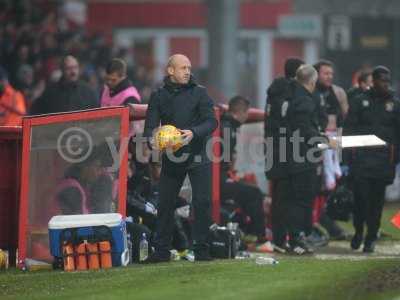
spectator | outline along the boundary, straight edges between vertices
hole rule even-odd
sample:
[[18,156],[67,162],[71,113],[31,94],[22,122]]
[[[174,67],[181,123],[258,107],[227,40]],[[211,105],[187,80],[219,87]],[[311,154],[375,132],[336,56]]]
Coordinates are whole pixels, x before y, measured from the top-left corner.
[[26,110],[24,97],[20,92],[16,90],[9,84],[6,71],[0,66],[0,126],[12,126],[21,125],[22,116],[26,114]]
[[51,113],[75,111],[99,107],[99,104],[94,91],[85,83],[79,80],[79,65],[77,60],[75,57],[68,55],[62,61],[62,78],[56,83],[48,87],[43,94],[33,105],[31,111],[31,115],[46,114]]
[[[25,96],[27,107],[30,111],[30,105],[41,96],[46,87],[59,80],[62,74],[59,66],[63,56],[67,53],[73,54],[81,62],[82,79],[88,82],[98,95],[96,99],[100,98],[105,76],[106,61],[110,61],[113,53],[119,53],[120,49],[113,44],[107,43],[103,36],[98,33],[90,35],[85,32],[83,14],[81,14],[84,4],[79,6],[79,18],[75,18],[78,14],[71,14],[71,6],[63,2],[39,1],[33,5],[28,1],[7,1],[1,4],[0,15],[0,65],[3,65],[10,75],[10,82],[12,86],[20,90]],[[146,103],[154,86],[154,73],[147,68],[140,66],[130,66],[133,71],[130,77],[134,82],[144,102]],[[136,61],[131,48],[126,48],[126,61]],[[33,78],[33,85],[29,84],[30,78]],[[29,73],[33,68],[33,74]]]

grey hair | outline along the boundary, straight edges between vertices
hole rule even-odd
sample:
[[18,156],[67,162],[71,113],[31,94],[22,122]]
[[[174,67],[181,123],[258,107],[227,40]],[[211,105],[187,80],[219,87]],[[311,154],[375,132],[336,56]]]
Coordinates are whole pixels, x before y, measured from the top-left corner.
[[318,77],[318,73],[315,68],[311,65],[307,64],[300,66],[296,73],[296,79],[300,84],[304,85],[312,83],[317,81]]

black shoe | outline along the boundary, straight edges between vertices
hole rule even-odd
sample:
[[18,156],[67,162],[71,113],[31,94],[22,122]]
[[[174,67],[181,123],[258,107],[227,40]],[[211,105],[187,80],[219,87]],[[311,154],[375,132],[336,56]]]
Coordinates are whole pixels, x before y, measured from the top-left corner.
[[367,240],[364,242],[364,246],[363,251],[365,253],[373,253],[375,251],[375,247],[376,241],[374,240]]
[[317,229],[313,229],[310,235],[307,236],[306,239],[307,244],[314,247],[324,247],[328,245],[329,243],[329,239],[327,236]]
[[153,254],[149,256],[146,260],[141,263],[146,264],[152,264],[168,262],[171,260],[171,256],[169,254],[168,256],[166,255],[155,252]]
[[352,249],[354,250],[358,250],[360,247],[362,243],[363,239],[363,238],[362,234],[358,234],[356,233],[353,237],[350,244]]
[[308,244],[304,238],[299,238],[301,239],[295,239],[291,241],[290,242],[290,249],[291,253],[298,255],[314,254],[314,249]]

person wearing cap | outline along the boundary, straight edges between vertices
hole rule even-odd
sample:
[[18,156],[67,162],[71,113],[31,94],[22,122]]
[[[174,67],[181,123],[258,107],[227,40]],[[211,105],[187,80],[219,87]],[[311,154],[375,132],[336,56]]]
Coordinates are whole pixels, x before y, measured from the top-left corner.
[[[379,229],[384,200],[386,186],[393,182],[395,175],[395,167],[398,161],[398,148],[400,140],[400,104],[390,87],[391,73],[387,67],[377,65],[372,72],[373,82],[373,87],[353,100],[345,124],[344,135],[363,135],[372,134],[387,142],[387,147],[359,148],[354,149],[350,170],[354,178],[353,190],[355,202],[353,222],[355,234],[351,242],[351,248],[355,250],[359,249],[364,241],[363,251],[367,253],[374,252],[375,245]],[[365,224],[368,229],[364,239],[364,228]]]
[[26,106],[24,97],[22,93],[16,90],[10,85],[8,81],[8,77],[6,71],[0,66],[0,126],[16,126],[21,125],[22,120],[22,116],[26,114]]

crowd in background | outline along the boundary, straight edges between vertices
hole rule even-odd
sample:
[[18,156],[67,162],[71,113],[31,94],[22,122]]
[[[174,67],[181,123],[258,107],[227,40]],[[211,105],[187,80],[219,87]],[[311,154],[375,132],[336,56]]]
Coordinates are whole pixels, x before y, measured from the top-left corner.
[[142,95],[143,101],[147,101],[154,83],[152,72],[146,71],[144,67],[139,65],[134,65],[131,49],[119,48],[105,40],[101,34],[89,34],[78,20],[71,19],[67,1],[63,6],[55,1],[38,1],[34,3],[30,1],[1,1],[0,6],[0,65],[8,74],[8,79],[12,86],[23,93],[28,111],[35,99],[40,97],[48,84],[57,81],[61,76],[60,62],[62,57],[68,54],[75,56],[80,63],[82,78],[100,95],[103,86],[106,64],[114,57],[122,57],[128,62],[128,76]]

